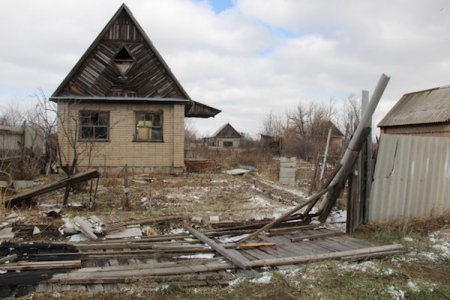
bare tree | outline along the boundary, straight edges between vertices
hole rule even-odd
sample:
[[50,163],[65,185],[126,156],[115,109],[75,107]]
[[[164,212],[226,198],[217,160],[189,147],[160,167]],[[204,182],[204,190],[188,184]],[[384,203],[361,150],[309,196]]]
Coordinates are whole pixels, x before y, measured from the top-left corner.
[[14,105],[10,104],[0,115],[0,125],[4,125],[14,127],[18,127],[22,126],[22,125],[25,120],[25,115],[23,110],[19,109],[19,106]]
[[359,99],[354,95],[349,95],[345,102],[342,113],[342,120],[341,122],[343,127],[348,128],[349,132],[348,131],[349,135],[352,135],[360,121],[361,113],[361,105]]
[[283,117],[279,115],[277,115],[271,111],[266,116],[263,122],[263,125],[262,134],[277,137],[281,136],[283,132],[285,125],[284,127]]
[[187,144],[195,142],[198,138],[198,133],[192,122],[192,120],[188,118],[185,118],[185,127],[184,131],[185,137],[185,143]]

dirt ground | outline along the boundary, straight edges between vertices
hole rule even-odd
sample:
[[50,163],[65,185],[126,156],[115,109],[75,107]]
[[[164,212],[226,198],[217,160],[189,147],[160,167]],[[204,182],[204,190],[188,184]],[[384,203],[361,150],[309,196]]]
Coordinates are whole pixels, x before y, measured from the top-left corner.
[[[326,262],[302,266],[286,270],[269,270],[256,277],[244,277],[226,287],[215,287],[180,289],[169,284],[150,291],[138,286],[128,287],[116,295],[95,296],[104,299],[132,299],[139,298],[172,299],[234,299],[238,298],[323,299],[450,299],[450,245],[449,222],[445,217],[438,220],[425,220],[421,223],[384,224],[364,227],[356,233],[356,237],[380,243],[402,243],[407,249],[408,253],[361,263]],[[234,176],[220,172],[185,174],[174,176],[155,176],[140,174],[129,178],[129,210],[123,210],[125,196],[122,177],[100,178],[94,211],[80,208],[76,204],[88,204],[89,195],[85,188],[71,194],[69,203],[75,207],[64,209],[64,217],[96,215],[106,223],[111,224],[137,219],[167,216],[181,216],[183,221],[153,227],[147,234],[164,234],[202,220],[197,226],[210,228],[210,216],[219,216],[220,221],[242,221],[252,219],[256,220],[275,217],[288,210],[304,198],[308,192],[314,168],[305,162],[299,162],[297,172],[297,188],[282,186],[273,181],[273,176],[250,174]],[[23,218],[22,224],[34,225],[40,224],[41,233],[33,236],[29,230],[18,236],[18,240],[66,240],[56,229],[63,221],[47,217],[44,213],[53,206],[61,205],[63,194],[62,190],[40,197],[35,207],[6,210],[1,206],[0,212],[2,217],[14,213]],[[93,295],[65,294],[50,295],[55,298],[82,299]],[[35,184],[39,185],[60,179],[60,174],[36,179]],[[49,295],[32,294],[31,298],[42,299]]]
[[[143,218],[170,216],[179,216],[184,220],[183,224],[174,224],[173,226],[191,225],[193,217],[197,222],[201,220],[202,227],[208,227],[212,216],[218,217],[220,222],[229,221],[237,222],[277,217],[303,200],[308,190],[307,177],[312,173],[309,166],[304,174],[305,179],[298,179],[298,187],[294,188],[280,185],[255,173],[233,176],[220,171],[204,173],[187,173],[179,175],[154,176],[147,174],[140,174],[129,177],[128,182],[127,197],[124,190],[124,178],[116,176],[100,179],[94,209],[85,208],[89,202],[89,192],[87,183],[82,185],[69,195],[69,207],[64,210],[64,217],[85,216],[97,215],[103,222],[109,224]],[[13,209],[6,211],[2,205],[1,212],[4,217],[13,212],[24,218],[21,223],[32,225],[54,223],[59,226],[58,220],[51,219],[43,214],[51,208],[59,208],[63,200],[64,189],[40,196],[36,199],[37,205],[33,207]],[[35,187],[61,179],[63,175],[51,175],[46,177],[41,177],[34,180]],[[125,209],[124,204],[128,196],[129,207]],[[155,228],[154,234],[164,233]],[[60,239],[64,237],[55,235],[53,239]],[[304,173],[300,167],[297,172]],[[42,236],[48,238],[43,230]],[[35,235],[32,239],[39,239]]]

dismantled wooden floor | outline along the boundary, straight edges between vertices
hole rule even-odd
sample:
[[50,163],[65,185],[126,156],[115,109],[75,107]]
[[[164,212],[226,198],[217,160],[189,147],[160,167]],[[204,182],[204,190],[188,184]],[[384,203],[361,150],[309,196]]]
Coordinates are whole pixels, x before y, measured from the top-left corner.
[[[189,233],[148,237],[140,239],[94,241],[74,243],[24,244],[9,245],[11,252],[19,256],[19,262],[0,265],[0,270],[9,270],[0,276],[0,289],[10,295],[17,294],[19,290],[35,290],[39,292],[70,291],[116,292],[126,284],[137,282],[149,287],[161,283],[170,283],[182,286],[224,285],[242,274],[256,273],[259,268],[299,264],[330,259],[353,260],[361,260],[404,251],[400,245],[376,246],[366,241],[357,239],[345,234],[316,225],[272,228],[268,234],[261,235],[259,242],[243,244],[235,249],[235,243],[246,233],[253,230],[218,230],[201,233],[189,227]],[[210,246],[205,244],[205,238]]]

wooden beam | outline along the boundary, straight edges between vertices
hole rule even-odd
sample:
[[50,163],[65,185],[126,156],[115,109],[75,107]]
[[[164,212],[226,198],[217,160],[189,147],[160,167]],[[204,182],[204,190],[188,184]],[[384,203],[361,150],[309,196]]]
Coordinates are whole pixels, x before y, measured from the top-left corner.
[[382,252],[387,252],[395,250],[402,250],[404,246],[397,244],[392,245],[380,246],[359,249],[320,254],[278,258],[249,261],[249,266],[254,267],[274,266],[283,265],[298,264],[314,262],[325,260],[338,259],[344,257],[348,257],[358,255],[377,255]]
[[72,260],[70,261],[51,261],[29,262],[20,262],[2,265],[1,268],[3,270],[13,270],[17,271],[30,270],[38,270],[61,269],[77,269],[81,268],[81,260]]
[[203,234],[193,228],[189,227],[187,230],[194,236],[212,248],[230,261],[235,265],[242,269],[248,269],[248,259],[241,255],[237,250],[227,249],[224,246],[217,243]]
[[255,237],[261,233],[262,232],[267,230],[271,228],[278,223],[282,221],[296,212],[300,209],[315,201],[330,190],[331,190],[332,186],[331,186],[322,190],[311,196],[306,199],[306,202],[303,203],[298,205],[284,214],[278,218],[277,218],[271,222],[248,236],[244,238],[236,244],[236,247],[238,247],[243,243]]
[[12,262],[17,259],[17,254],[11,254],[13,255],[8,255],[2,258],[0,258],[0,264],[3,264],[7,262]]
[[338,236],[346,234],[343,232],[323,232],[321,233],[306,236],[296,237],[290,238],[291,242],[297,242],[305,240],[309,240],[323,238],[333,236]]
[[28,192],[26,192],[10,197],[5,203],[5,207],[8,208],[18,205],[25,201],[29,200],[34,197],[44,194],[72,185],[86,181],[90,179],[99,177],[100,173],[96,170],[92,170],[77,174],[71,177],[66,178],[34,189]]

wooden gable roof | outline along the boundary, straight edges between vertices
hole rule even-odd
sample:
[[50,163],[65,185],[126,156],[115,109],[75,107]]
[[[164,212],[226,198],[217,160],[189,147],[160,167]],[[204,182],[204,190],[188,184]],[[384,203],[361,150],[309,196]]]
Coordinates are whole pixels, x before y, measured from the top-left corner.
[[218,138],[241,138],[241,134],[236,130],[228,123],[221,127],[214,133],[213,137]]
[[125,4],[123,4],[108,23],[56,90],[50,99],[54,101],[63,100],[93,101],[98,102],[106,101],[123,102],[177,102],[186,104],[185,115],[189,117],[209,117],[214,116],[221,111],[192,100],[176,78],[151,41]]

